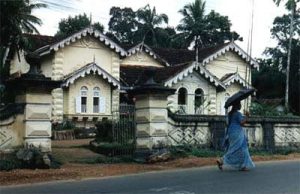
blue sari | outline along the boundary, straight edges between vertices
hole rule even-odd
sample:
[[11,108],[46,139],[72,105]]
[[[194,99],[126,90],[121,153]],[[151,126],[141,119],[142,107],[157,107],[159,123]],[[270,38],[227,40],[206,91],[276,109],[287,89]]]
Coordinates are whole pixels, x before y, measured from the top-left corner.
[[223,157],[223,164],[226,165],[230,166],[237,169],[248,168],[246,169],[254,168],[255,166],[250,156],[247,144],[247,140],[243,129],[240,124],[241,122],[244,118],[241,113],[237,111],[233,113],[229,119],[230,120],[230,124],[227,130],[228,130],[227,135],[228,133],[229,141],[229,147],[227,151]]

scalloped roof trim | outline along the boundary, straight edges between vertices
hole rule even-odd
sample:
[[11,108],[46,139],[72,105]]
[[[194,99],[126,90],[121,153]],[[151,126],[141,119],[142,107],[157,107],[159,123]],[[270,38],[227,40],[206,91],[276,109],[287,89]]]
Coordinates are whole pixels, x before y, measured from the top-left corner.
[[145,52],[154,59],[160,62],[162,62],[166,64],[166,66],[170,66],[170,64],[164,59],[155,53],[150,47],[143,43],[140,43],[135,46],[131,48],[127,51],[127,56],[130,56],[142,51],[143,50]]
[[218,51],[209,56],[202,60],[202,64],[205,65],[209,63],[220,56],[231,50],[237,53],[238,55],[252,66],[258,70],[259,70],[259,64],[243,50],[236,44],[233,42],[231,42],[231,43],[227,45]]
[[195,71],[193,70],[198,70],[198,73],[203,76],[204,76],[204,78],[208,79],[210,83],[211,83],[216,87],[220,86],[221,87],[224,89],[226,88],[224,84],[216,77],[212,74],[200,64],[196,62],[193,62],[192,64],[188,66],[188,67],[171,78],[169,79],[165,82],[165,86],[170,87],[174,84],[175,84],[182,80],[189,75]]
[[[69,45],[74,42],[88,35],[92,35],[94,37],[98,39],[111,49],[112,49],[117,53],[118,53],[122,56],[126,56],[127,54],[127,52],[121,47],[116,43],[106,36],[99,31],[95,29],[92,27],[88,27],[84,29],[60,41],[56,43],[49,46],[49,49],[39,54],[42,56],[50,53],[52,50],[57,51],[62,48]],[[35,50],[38,51],[39,49]]]
[[95,63],[91,63],[84,66],[70,74],[66,76],[65,75],[64,81],[62,85],[64,87],[69,87],[70,84],[72,84],[78,79],[87,75],[92,74],[90,73],[101,75],[104,80],[108,80],[106,81],[119,89],[120,89],[120,82],[115,78]]

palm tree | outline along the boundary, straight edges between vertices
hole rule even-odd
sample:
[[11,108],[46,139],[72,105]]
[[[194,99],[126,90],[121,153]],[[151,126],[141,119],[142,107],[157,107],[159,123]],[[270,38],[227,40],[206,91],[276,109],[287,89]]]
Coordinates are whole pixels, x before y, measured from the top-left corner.
[[13,1],[9,0],[1,0],[0,4],[1,32],[1,40],[0,42],[1,46],[7,47],[8,44],[15,45],[20,48],[20,40],[22,36],[22,33],[39,33],[35,26],[36,25],[41,25],[42,21],[38,18],[31,14],[33,10],[39,8],[46,7],[46,5],[42,3],[33,3],[29,0],[17,0]]
[[151,11],[150,5],[146,5],[146,6],[137,10],[138,28],[137,32],[136,32],[140,37],[144,41],[148,44],[152,46],[157,46],[157,41],[156,37],[159,32],[159,25],[160,25],[164,23],[168,24],[168,16],[165,14],[158,14],[157,15],[155,6]]
[[[297,2],[300,2],[300,0],[287,0],[285,6],[286,4],[286,8],[291,11],[291,16],[290,21],[291,19],[290,26],[290,32],[289,37],[288,52],[287,63],[286,76],[286,80],[285,97],[285,106],[287,113],[289,110],[289,82],[290,66],[291,58],[292,42],[294,31],[294,21],[295,13],[297,9]],[[282,0],[272,0],[277,4],[275,5],[279,6]]]
[[188,4],[183,7],[184,8],[178,11],[183,15],[183,19],[181,20],[181,24],[178,25],[177,30],[182,31],[187,43],[188,44],[192,42],[195,36],[199,36],[199,34],[202,40],[204,37],[203,29],[205,29],[205,1],[199,0],[195,0],[195,2],[193,3]]
[[[0,96],[1,100],[6,101],[5,99],[14,99],[9,97],[11,93],[3,89],[5,88],[2,84],[9,74],[9,64],[5,64],[5,61],[2,59],[5,59],[8,53],[9,49],[15,50],[18,53],[19,50],[24,48],[23,33],[39,33],[35,26],[36,25],[41,25],[41,20],[31,14],[33,10],[39,8],[46,7],[46,5],[42,3],[33,3],[29,0],[0,0],[0,18],[1,22],[0,39],[0,54],[1,58],[0,65]],[[6,94],[8,97],[5,98]]]

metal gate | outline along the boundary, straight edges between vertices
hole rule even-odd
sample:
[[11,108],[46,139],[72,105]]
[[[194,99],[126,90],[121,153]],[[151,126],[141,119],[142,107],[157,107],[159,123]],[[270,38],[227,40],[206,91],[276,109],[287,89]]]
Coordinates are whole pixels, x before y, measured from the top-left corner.
[[112,126],[112,130],[113,142],[117,145],[118,145],[113,154],[114,155],[132,155],[135,149],[136,138],[135,137],[136,128],[135,117],[135,106],[133,105],[124,104],[120,104],[119,109],[114,111],[113,110]]

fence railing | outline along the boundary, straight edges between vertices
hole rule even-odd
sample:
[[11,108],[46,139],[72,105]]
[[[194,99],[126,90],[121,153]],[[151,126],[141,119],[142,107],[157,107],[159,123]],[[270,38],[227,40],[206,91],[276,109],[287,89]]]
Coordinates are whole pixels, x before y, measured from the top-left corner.
[[135,117],[135,109],[134,105],[122,104],[121,103],[118,110],[113,111],[112,124],[112,129],[113,143],[119,145],[114,151],[113,155],[132,155],[135,149],[135,132],[136,128]]

